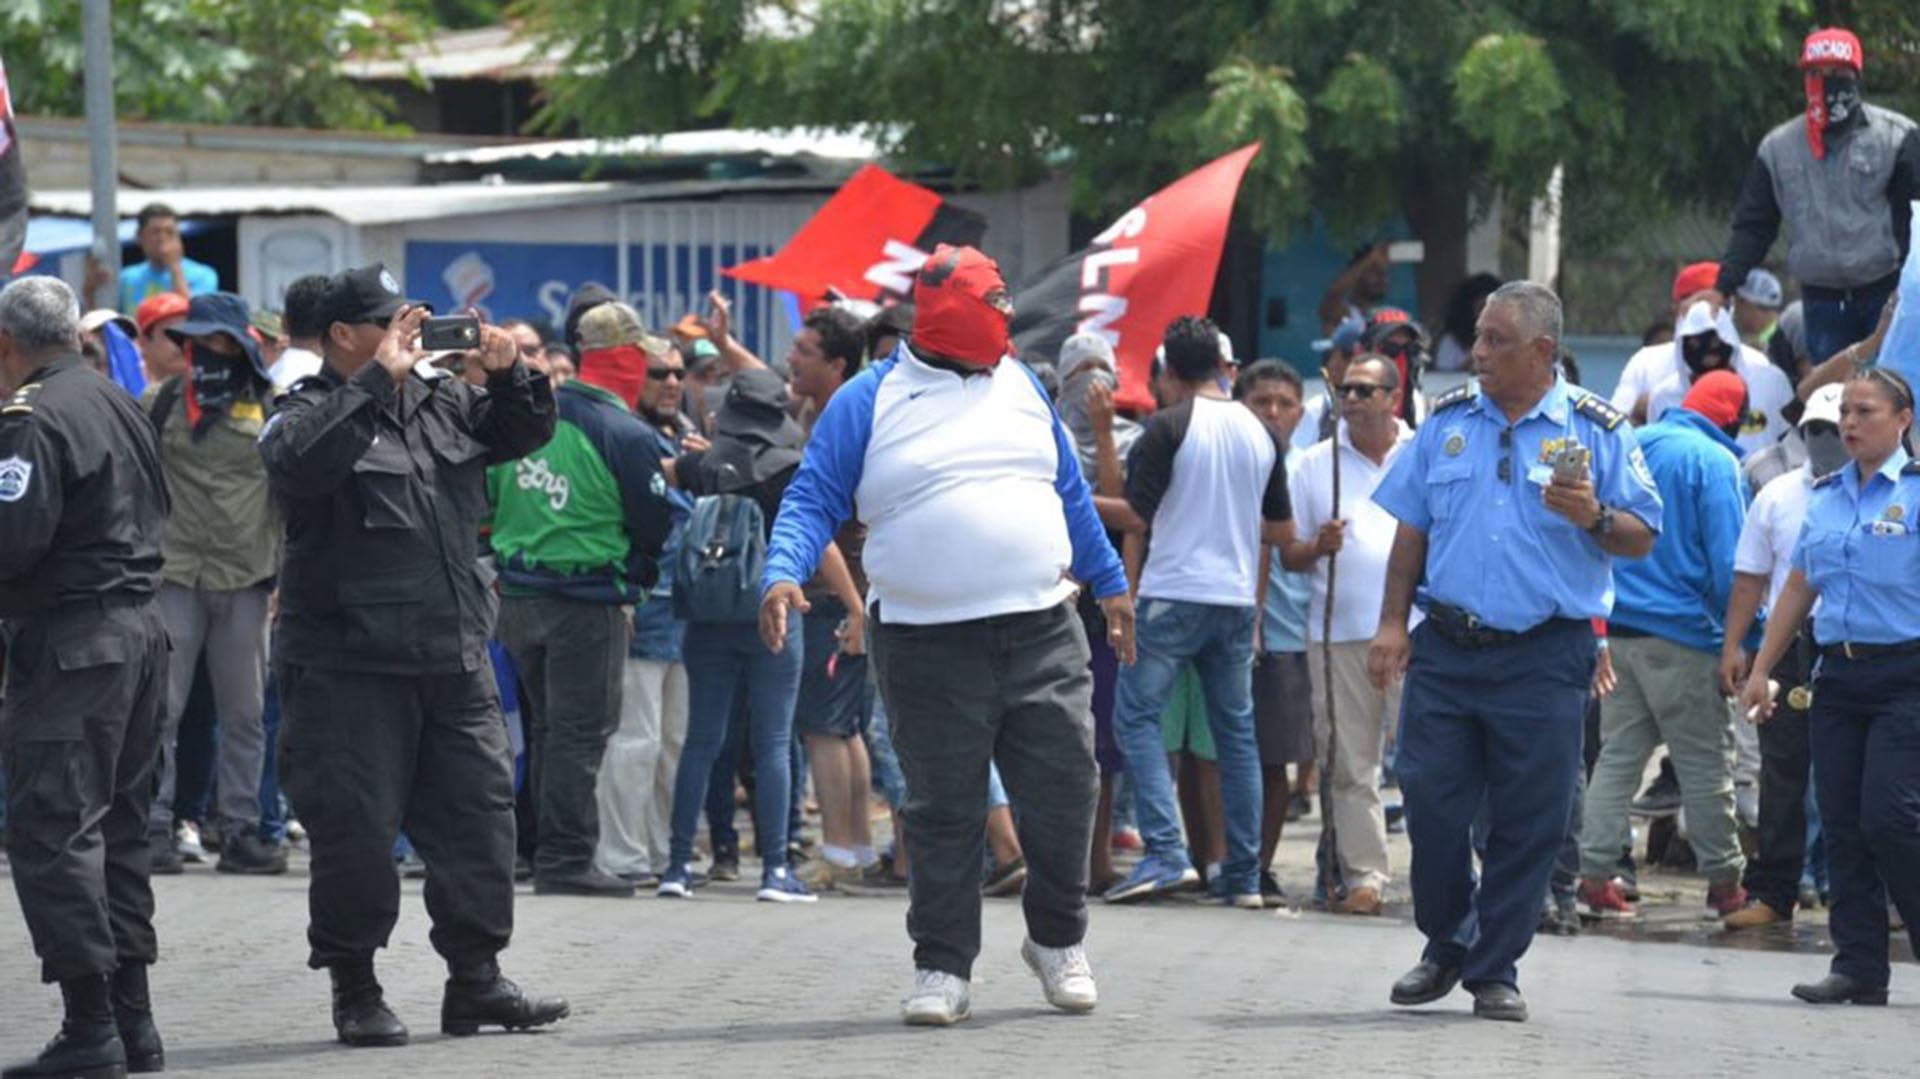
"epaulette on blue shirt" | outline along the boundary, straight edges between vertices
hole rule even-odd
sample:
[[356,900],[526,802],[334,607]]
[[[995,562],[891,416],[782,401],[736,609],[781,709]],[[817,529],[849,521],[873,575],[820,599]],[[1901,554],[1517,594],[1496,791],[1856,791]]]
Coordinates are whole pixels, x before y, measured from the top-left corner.
[[1573,402],[1575,410],[1582,413],[1605,429],[1611,431],[1618,427],[1626,418],[1626,414],[1605,399],[1596,394],[1583,392],[1576,395]]
[[1471,384],[1464,384],[1443,394],[1431,402],[1430,409],[1430,414],[1436,414],[1444,410],[1466,403],[1474,397],[1474,391]]

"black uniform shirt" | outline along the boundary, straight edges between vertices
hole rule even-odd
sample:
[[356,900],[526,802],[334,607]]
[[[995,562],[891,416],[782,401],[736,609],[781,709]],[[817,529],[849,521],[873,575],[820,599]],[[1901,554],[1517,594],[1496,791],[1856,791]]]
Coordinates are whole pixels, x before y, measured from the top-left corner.
[[0,405],[0,616],[20,617],[78,599],[151,597],[157,590],[162,562],[162,536],[171,504],[159,464],[154,427],[131,396],[72,354],[57,358],[30,376],[18,391]]
[[482,560],[481,524],[487,513],[485,467],[517,459],[546,443],[556,429],[555,403],[548,378],[519,364],[491,376],[485,392],[454,378],[413,374],[399,387],[380,365],[370,362],[352,377],[342,378],[331,366],[291,387],[261,435],[260,448],[286,525],[276,648],[286,662],[330,669],[393,674],[451,673],[481,669],[497,611],[492,569]]

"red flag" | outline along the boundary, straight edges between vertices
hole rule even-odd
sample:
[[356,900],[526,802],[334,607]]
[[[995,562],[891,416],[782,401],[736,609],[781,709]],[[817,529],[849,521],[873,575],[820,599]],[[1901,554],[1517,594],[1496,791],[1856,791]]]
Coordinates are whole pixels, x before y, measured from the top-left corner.
[[1150,410],[1149,365],[1168,325],[1179,315],[1204,315],[1208,309],[1234,199],[1245,170],[1260,148],[1256,142],[1198,169],[1136,205],[1085,248],[1062,259],[1025,281],[1015,292],[1016,315],[1011,328],[1018,354],[1027,359],[1054,359],[1066,337],[1078,332],[1100,332],[1114,345],[1119,364],[1118,406]]
[[878,300],[886,295],[901,300],[911,294],[913,276],[938,243],[977,245],[986,228],[982,216],[948,204],[939,194],[891,175],[877,166],[866,165],[856,172],[776,254],[723,269],[721,273],[737,279],[799,294],[804,300],[819,301],[832,289],[850,298]]
[[28,216],[28,190],[22,152],[15,136],[12,105],[3,61],[0,61],[0,284],[13,274],[25,272],[36,260],[23,252]]

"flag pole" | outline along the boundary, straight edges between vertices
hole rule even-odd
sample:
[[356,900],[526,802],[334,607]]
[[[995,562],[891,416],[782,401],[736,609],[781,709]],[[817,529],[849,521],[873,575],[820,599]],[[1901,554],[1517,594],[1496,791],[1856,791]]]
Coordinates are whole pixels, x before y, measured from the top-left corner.
[[[1335,687],[1332,634],[1335,606],[1338,551],[1327,555],[1327,584],[1323,610],[1321,643],[1324,678],[1324,702],[1328,725],[1327,747],[1319,778],[1322,810],[1322,836],[1327,855],[1326,865],[1321,869],[1321,887],[1330,911],[1335,909],[1334,883],[1339,877],[1339,858],[1337,832],[1334,820],[1332,782],[1336,742]],[[1339,520],[1341,507],[1341,479],[1338,410],[1342,402],[1332,384],[1329,370],[1323,366],[1321,375],[1334,395],[1328,406],[1336,410],[1330,449],[1332,477],[1332,494],[1330,520]]]
[[121,249],[118,237],[117,168],[113,80],[111,0],[84,0],[83,25],[85,81],[84,93],[89,152],[91,216],[94,231],[93,256],[107,275],[109,297],[103,304],[98,296],[88,296],[84,306],[117,307]]

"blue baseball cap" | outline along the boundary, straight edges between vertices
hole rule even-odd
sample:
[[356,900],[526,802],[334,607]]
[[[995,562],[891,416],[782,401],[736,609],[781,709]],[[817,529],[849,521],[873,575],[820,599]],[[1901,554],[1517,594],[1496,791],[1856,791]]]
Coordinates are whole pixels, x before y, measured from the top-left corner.
[[1315,340],[1311,343],[1311,347],[1315,352],[1324,353],[1336,350],[1347,353],[1353,352],[1359,344],[1366,327],[1366,323],[1363,317],[1356,313],[1351,313],[1336,324],[1329,337]]

